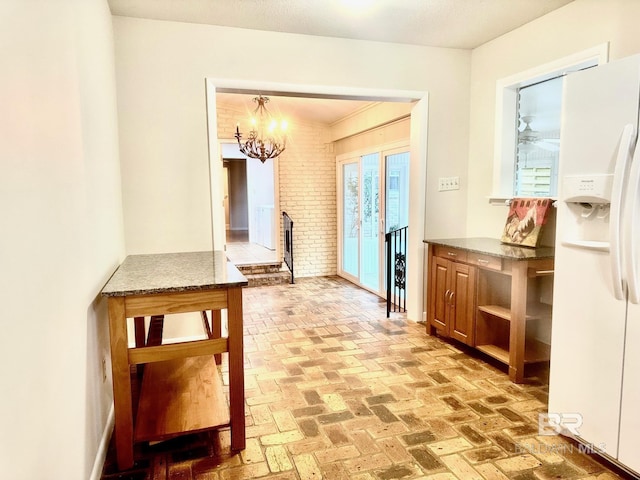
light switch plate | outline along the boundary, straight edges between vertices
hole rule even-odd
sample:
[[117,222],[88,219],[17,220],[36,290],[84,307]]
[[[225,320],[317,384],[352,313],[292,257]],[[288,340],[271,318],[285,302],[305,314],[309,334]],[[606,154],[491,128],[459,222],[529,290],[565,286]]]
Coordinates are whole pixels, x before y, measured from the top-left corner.
[[450,177],[439,177],[438,191],[444,191],[457,190],[460,188],[459,181],[459,176],[454,176]]

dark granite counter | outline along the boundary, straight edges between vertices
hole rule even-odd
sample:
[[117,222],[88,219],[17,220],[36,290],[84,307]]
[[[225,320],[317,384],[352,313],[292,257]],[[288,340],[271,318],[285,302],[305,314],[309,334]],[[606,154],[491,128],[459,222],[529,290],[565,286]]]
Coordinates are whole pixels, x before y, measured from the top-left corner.
[[500,240],[492,238],[455,238],[453,239],[432,239],[424,240],[424,243],[449,247],[512,260],[533,260],[554,258],[554,247],[540,247],[536,248],[526,247],[521,247],[502,243]]
[[247,280],[233,264],[228,261],[223,251],[210,252],[195,252],[160,254],[131,255],[126,257],[124,261],[115,272],[102,290],[102,296],[120,296],[202,290],[214,288],[222,288],[244,286],[248,284]]

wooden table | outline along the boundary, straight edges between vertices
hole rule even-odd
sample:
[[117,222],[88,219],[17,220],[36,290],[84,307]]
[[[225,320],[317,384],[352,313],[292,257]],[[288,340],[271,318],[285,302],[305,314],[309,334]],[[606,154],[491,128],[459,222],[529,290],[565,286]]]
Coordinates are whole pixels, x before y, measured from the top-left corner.
[[[133,453],[134,442],[168,439],[184,433],[201,431],[228,425],[231,430],[231,449],[242,450],[245,445],[242,287],[247,285],[247,280],[226,258],[223,252],[191,252],[185,253],[128,256],[101,291],[108,299],[108,303],[115,418],[115,438],[118,466],[122,470],[131,468],[134,462]],[[207,339],[189,342],[161,344],[161,324],[165,314],[201,312]],[[222,352],[228,352],[229,372],[229,408],[224,396],[216,364]],[[132,400],[131,365],[145,364],[139,402],[136,410]],[[228,312],[228,337],[221,337],[220,319],[223,308]],[[129,348],[127,318],[134,318],[135,347]],[[145,339],[145,317],[151,317],[149,336]],[[206,313],[209,309],[212,313],[211,326]],[[160,325],[160,339],[155,335]]]

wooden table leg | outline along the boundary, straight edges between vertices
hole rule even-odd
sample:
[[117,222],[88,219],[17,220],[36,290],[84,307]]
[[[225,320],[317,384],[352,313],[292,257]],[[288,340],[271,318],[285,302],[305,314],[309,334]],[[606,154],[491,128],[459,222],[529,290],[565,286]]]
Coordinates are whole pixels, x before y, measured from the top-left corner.
[[125,313],[125,297],[109,297],[108,302],[110,336],[111,358],[113,382],[115,422],[115,439],[118,467],[121,471],[133,467],[133,416],[131,400],[131,383],[128,356],[128,348],[127,327]]
[[524,261],[515,261],[512,266],[511,289],[511,311],[510,334],[509,357],[509,374],[510,380],[516,383],[523,383],[524,379],[526,324],[527,288],[528,279],[527,275],[528,267],[528,262]]
[[230,417],[231,429],[231,450],[243,450],[246,444],[245,431],[244,365],[243,348],[243,320],[242,287],[230,287],[228,291],[228,327],[229,371]]
[[136,348],[144,347],[146,342],[145,337],[145,325],[144,323],[145,317],[135,317],[134,322],[135,342]]
[[[221,325],[221,310],[212,310],[212,321],[211,319],[212,338],[221,338],[222,334]],[[222,361],[222,354],[215,354],[214,356],[217,365],[220,365]]]

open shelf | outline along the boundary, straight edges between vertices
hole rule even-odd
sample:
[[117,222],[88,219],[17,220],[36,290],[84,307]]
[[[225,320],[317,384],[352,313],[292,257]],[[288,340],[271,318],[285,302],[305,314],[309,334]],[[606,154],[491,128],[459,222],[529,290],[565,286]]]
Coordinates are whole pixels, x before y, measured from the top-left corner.
[[525,346],[525,364],[532,363],[546,362],[550,360],[550,345],[541,342],[533,339],[527,339]]
[[[544,343],[531,339],[526,339],[524,364],[545,362],[550,360],[550,346]],[[476,345],[476,348],[480,351],[505,364],[509,364],[509,354],[508,350],[497,345],[491,344],[484,345]]]
[[215,361],[214,356],[197,356],[153,363],[145,365],[135,429],[135,441],[165,440],[187,432],[196,432],[229,425],[229,409],[222,388],[222,384]]
[[511,313],[509,308],[498,305],[479,305],[478,310],[503,319],[509,321],[511,320]]
[[509,353],[507,350],[500,347],[496,345],[489,344],[487,345],[477,345],[476,348],[480,351],[505,364],[509,364]]
[[[542,319],[551,319],[552,306],[541,303],[527,305],[526,321]],[[479,305],[477,310],[503,319],[511,322],[511,312],[509,308],[501,305]]]

